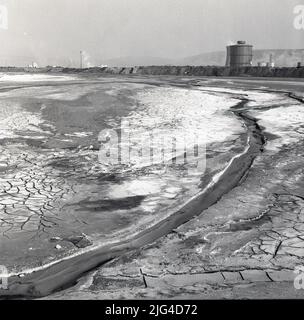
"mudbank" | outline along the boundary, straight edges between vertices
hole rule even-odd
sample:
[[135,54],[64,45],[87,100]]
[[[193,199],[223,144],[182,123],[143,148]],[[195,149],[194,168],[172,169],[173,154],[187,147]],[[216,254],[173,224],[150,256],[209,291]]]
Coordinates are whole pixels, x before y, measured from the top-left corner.
[[50,264],[27,273],[11,275],[9,279],[9,286],[8,290],[0,291],[0,295],[4,296],[25,297],[38,297],[45,296],[65,287],[73,285],[78,278],[85,273],[105,263],[132,251],[137,250],[145,246],[166,235],[172,231],[210,207],[220,200],[222,196],[238,185],[241,180],[246,174],[258,154],[263,151],[263,147],[265,140],[261,131],[255,120],[245,115],[242,110],[248,101],[243,100],[233,111],[244,123],[248,131],[248,145],[242,153],[236,156],[231,160],[226,168],[215,177],[204,187],[200,193],[191,199],[177,211],[167,218],[140,233],[125,240],[119,241],[113,244],[103,246],[90,249],[86,252],[67,257],[55,263]]
[[[209,296],[216,295],[224,285],[230,293],[239,286],[264,285],[272,298],[279,295],[268,286],[268,282],[281,288],[288,285],[287,297],[294,297],[290,281],[294,270],[303,257],[302,193],[302,99],[285,91],[265,89],[265,80],[251,85],[252,81],[237,80],[177,78],[137,77],[103,77],[98,82],[93,75],[91,82],[64,76],[63,83],[52,84],[48,75],[46,82],[18,87],[4,88],[3,97],[5,104],[11,106],[11,112],[2,116],[14,116],[3,133],[3,165],[2,182],[4,195],[1,200],[3,233],[1,263],[13,267],[10,272],[8,290],[1,290],[2,297],[42,297],[61,289],[68,289],[54,294],[65,298],[79,296],[83,298],[91,297],[178,297],[182,294],[203,297],[206,287]],[[139,126],[139,119],[148,128],[152,117],[181,125],[185,130],[188,118],[202,140],[209,140],[207,168],[212,169],[203,179],[198,179],[199,189],[193,187],[185,194],[186,183],[193,185],[195,180],[189,174],[184,179],[179,171],[169,171],[160,178],[156,167],[155,176],[147,169],[135,169],[135,177],[126,175],[107,177],[101,174],[102,167],[91,166],[95,161],[93,141],[97,136],[102,122],[109,109]],[[19,95],[27,109],[19,111],[13,104]],[[24,119],[41,130],[37,133],[24,124]],[[28,139],[40,141],[38,149],[30,147]],[[24,268],[19,267],[19,253],[22,248]],[[299,91],[300,82],[289,82],[288,85]],[[30,94],[31,98],[39,95],[38,100],[24,100]],[[129,112],[144,107],[142,114]],[[107,123],[118,124],[111,117]],[[92,143],[92,148],[78,148]],[[19,157],[21,141],[24,146]],[[249,289],[240,295],[251,294]],[[13,143],[18,144],[18,155]],[[209,127],[212,135],[203,129]],[[137,215],[146,219],[137,221]],[[123,213],[117,212],[117,208],[124,209]],[[86,274],[93,269],[95,275]],[[164,187],[156,188],[161,183]]]

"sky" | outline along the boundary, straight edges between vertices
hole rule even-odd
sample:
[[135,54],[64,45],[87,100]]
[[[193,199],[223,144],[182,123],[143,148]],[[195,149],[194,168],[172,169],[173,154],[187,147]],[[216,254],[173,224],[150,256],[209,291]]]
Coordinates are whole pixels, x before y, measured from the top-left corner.
[[293,23],[295,16],[293,10],[296,5],[304,4],[304,0],[116,0],[0,0],[0,7],[7,7],[8,22],[7,29],[0,28],[1,49],[0,54],[0,63],[7,62],[17,64],[21,61],[30,60],[36,61],[41,65],[74,65],[78,63],[80,50],[84,50],[86,63],[92,65],[99,65],[107,59],[126,56],[133,57],[158,57],[172,59],[177,59],[206,52],[225,50],[225,45],[238,40],[246,40],[258,49],[289,49],[304,48],[304,30],[296,30]]

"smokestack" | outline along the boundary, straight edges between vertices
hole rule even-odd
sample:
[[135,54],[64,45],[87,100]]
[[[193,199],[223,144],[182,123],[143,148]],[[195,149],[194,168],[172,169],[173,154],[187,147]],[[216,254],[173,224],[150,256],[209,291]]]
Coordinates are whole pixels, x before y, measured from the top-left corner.
[[83,67],[83,53],[84,52],[80,51],[80,69],[84,68]]

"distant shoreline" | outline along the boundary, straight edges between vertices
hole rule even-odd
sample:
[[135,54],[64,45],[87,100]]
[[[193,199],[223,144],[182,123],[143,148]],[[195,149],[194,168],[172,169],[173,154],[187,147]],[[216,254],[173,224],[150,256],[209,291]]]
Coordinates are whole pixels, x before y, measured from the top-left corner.
[[199,76],[222,77],[232,77],[236,76],[249,77],[261,77],[284,78],[304,78],[304,67],[295,68],[297,67],[260,67],[256,66],[252,67],[238,67],[234,68],[221,66],[136,66],[134,67],[102,67],[82,68],[84,69],[77,68],[55,67],[32,68],[26,67],[0,67],[0,73],[11,72],[34,73],[57,73],[72,74],[70,73],[79,74],[101,74],[108,75],[106,74],[119,75],[159,75],[182,76]]

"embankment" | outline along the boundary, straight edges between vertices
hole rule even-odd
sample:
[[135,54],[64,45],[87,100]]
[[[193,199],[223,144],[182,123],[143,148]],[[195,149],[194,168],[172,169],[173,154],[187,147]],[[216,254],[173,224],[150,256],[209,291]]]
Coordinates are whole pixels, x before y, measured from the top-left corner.
[[137,75],[161,75],[184,76],[202,76],[225,77],[233,76],[256,77],[267,77],[290,78],[304,78],[304,67],[297,68],[291,67],[272,68],[268,67],[247,67],[235,68],[215,66],[137,66],[135,67],[106,67],[100,68],[98,67],[81,69],[75,68],[54,67],[36,68],[8,67],[0,67],[0,72],[4,73],[9,72],[36,73],[55,73],[76,74],[74,73],[83,74],[101,74],[108,75],[106,74]]

